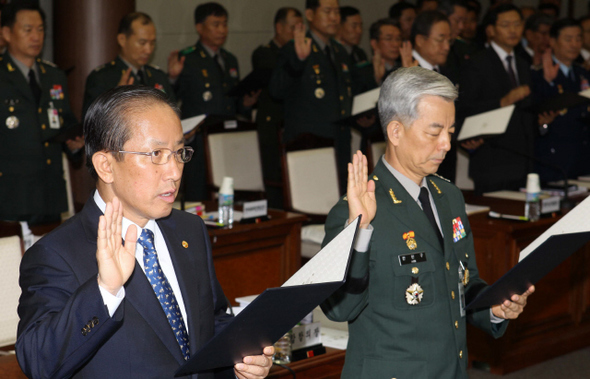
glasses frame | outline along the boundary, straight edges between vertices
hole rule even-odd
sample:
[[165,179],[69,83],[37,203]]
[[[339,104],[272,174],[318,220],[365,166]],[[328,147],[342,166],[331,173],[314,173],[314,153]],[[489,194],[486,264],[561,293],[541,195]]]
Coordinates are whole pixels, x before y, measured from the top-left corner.
[[[122,150],[118,151],[112,151],[113,153],[132,154],[150,156],[151,162],[156,165],[162,165],[166,164],[170,161],[170,157],[173,155],[175,156],[175,160],[179,163],[187,163],[191,160],[194,153],[194,149],[190,146],[186,146],[175,151],[168,148],[162,148],[156,149],[150,152],[125,151]],[[161,163],[154,162],[154,157],[155,157],[154,153],[157,151],[161,151],[166,150],[170,152],[166,161]],[[182,161],[179,154],[179,150],[185,150],[191,152],[188,161]]]

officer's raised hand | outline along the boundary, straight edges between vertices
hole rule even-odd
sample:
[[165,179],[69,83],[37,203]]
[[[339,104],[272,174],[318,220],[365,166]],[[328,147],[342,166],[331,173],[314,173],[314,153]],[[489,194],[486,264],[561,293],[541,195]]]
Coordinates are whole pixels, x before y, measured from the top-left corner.
[[310,55],[311,51],[311,39],[306,37],[305,32],[305,27],[303,23],[295,24],[294,36],[294,40],[295,50],[299,60],[305,60]]
[[375,216],[376,212],[375,185],[374,180],[368,180],[368,165],[366,157],[358,150],[353,157],[353,162],[348,164],[347,196],[349,209],[349,222],[353,221],[360,214],[362,214],[360,224],[360,228],[367,228]]
[[135,77],[131,76],[132,69],[130,68],[126,69],[128,70],[123,71],[122,75],[117,86],[132,85],[134,82],[134,78]]

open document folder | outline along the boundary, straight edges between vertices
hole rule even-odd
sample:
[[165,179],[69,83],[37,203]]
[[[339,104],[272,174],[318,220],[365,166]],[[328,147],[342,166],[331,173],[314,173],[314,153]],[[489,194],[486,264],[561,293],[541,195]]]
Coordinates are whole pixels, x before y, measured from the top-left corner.
[[526,291],[529,287],[537,282],[590,240],[590,220],[588,216],[590,212],[590,197],[588,197],[551,227],[523,250],[520,252],[519,263],[493,284],[480,293],[475,299],[468,304],[467,309],[472,309],[488,307],[499,304],[508,299],[514,294],[520,294]]
[[462,141],[474,138],[481,138],[489,136],[503,134],[506,130],[515,108],[516,107],[513,105],[508,106],[467,117],[462,125],[461,130],[457,138],[458,141]]
[[345,281],[354,242],[360,220],[360,216],[352,222],[327,245],[280,287],[267,289],[243,310],[199,351],[191,355],[190,359],[176,372],[175,377],[230,366],[242,361],[244,356],[261,354],[264,347],[271,345],[287,332],[342,285]]

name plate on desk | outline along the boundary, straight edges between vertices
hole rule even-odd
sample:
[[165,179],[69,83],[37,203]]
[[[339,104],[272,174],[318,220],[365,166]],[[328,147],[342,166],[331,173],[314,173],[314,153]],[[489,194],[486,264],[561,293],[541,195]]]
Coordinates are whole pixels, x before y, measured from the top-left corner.
[[558,196],[552,196],[548,198],[546,198],[541,200],[541,213],[543,214],[547,214],[560,211],[560,197]]
[[259,201],[244,202],[243,207],[243,219],[249,219],[258,218],[267,216],[268,205],[267,204],[267,200],[257,200]]

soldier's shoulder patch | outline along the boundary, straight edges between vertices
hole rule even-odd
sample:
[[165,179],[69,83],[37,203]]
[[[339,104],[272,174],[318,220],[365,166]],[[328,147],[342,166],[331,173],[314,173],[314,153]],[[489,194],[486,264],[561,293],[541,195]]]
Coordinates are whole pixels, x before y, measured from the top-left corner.
[[148,66],[152,68],[157,70],[162,71],[160,67],[156,65],[152,64],[148,64]]
[[186,55],[191,53],[195,51],[196,49],[196,47],[194,46],[190,46],[180,51],[181,56],[182,55]]
[[356,63],[356,67],[359,68],[363,68],[368,66],[372,64],[371,62],[367,61],[364,61]]
[[42,63],[54,68],[57,68],[57,65],[56,65],[52,62],[46,60],[42,60],[39,62],[43,62]]
[[105,68],[106,66],[107,68],[107,64],[102,64],[104,65],[101,65],[95,68],[94,71],[97,72]]
[[450,183],[451,181],[448,179],[436,173],[433,174],[433,175],[445,181]]

